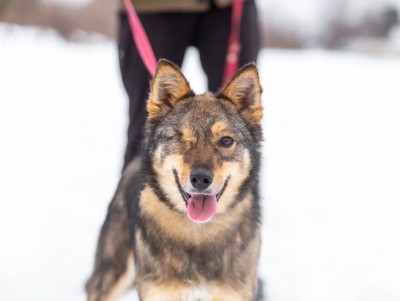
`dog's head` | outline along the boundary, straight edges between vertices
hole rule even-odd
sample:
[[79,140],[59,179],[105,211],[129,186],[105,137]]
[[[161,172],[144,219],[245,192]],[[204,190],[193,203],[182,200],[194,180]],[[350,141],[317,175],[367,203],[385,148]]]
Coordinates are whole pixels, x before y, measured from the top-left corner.
[[208,92],[201,95],[195,95],[181,71],[174,65],[163,59],[158,65],[152,84],[147,107],[148,111],[149,162],[152,170],[151,177],[156,188],[170,208],[186,215],[195,222],[207,222],[216,215],[224,213],[235,207],[249,190],[255,177],[259,162],[258,148],[261,137],[261,121],[262,117],[261,90],[256,64],[250,64],[239,70],[229,83],[216,95]]

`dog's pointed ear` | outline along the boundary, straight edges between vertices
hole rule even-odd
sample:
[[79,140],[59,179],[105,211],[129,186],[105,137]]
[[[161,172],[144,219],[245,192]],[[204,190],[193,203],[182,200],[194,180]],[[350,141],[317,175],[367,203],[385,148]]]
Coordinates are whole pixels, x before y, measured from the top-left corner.
[[163,116],[180,100],[187,97],[194,96],[194,94],[189,85],[187,80],[177,66],[167,60],[162,59],[158,63],[154,78],[151,83],[151,87],[147,107],[149,119],[155,119]]
[[219,93],[220,97],[230,100],[235,106],[247,123],[253,126],[259,126],[263,115],[263,111],[261,97],[262,91],[258,71],[255,63],[250,63],[241,68],[225,86]]

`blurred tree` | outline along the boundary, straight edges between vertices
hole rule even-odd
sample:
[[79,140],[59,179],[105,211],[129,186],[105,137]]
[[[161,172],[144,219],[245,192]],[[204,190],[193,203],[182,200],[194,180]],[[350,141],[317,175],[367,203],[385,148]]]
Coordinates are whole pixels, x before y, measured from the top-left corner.
[[0,1],[0,16],[2,15],[11,2],[11,0],[4,0]]
[[117,1],[105,0],[94,0],[83,6],[77,7],[71,7],[49,3],[42,2],[38,0],[0,0],[0,21],[15,24],[55,29],[60,35],[66,39],[70,39],[74,40],[85,39],[84,35],[79,34],[79,32],[99,33],[109,38],[114,38],[116,29],[115,22],[115,10]]
[[0,0],[0,20],[3,21],[13,23],[22,23],[24,20],[31,12],[35,10],[39,3],[38,0],[28,0],[30,1],[22,0]]
[[357,16],[349,12],[350,0],[338,0],[334,2],[329,0],[326,0],[326,15],[328,16],[326,19],[324,33],[321,39],[321,45],[326,48],[331,48],[335,49],[345,47],[354,40],[366,38],[378,39],[388,37],[391,29],[399,23],[399,14],[396,7],[384,4],[375,6],[371,10],[367,5],[363,11],[359,11]]
[[377,30],[376,30],[375,34],[380,37],[387,37],[392,29],[392,28],[398,24],[399,24],[399,14],[397,10],[394,6],[388,6],[383,11],[381,19],[379,23],[380,26],[377,26]]

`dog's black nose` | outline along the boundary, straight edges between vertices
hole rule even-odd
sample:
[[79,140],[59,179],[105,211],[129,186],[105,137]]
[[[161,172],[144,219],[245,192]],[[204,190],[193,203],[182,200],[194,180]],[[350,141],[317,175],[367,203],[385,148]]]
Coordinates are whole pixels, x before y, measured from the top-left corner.
[[213,180],[213,174],[208,169],[204,168],[196,168],[191,172],[190,177],[190,181],[194,188],[199,189],[197,190],[201,191],[205,189],[210,186]]

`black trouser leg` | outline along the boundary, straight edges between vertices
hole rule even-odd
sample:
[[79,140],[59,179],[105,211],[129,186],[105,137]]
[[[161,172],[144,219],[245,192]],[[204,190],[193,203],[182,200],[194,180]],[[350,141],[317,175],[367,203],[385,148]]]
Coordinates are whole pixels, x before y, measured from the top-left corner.
[[124,86],[129,98],[129,122],[127,134],[127,144],[124,159],[124,163],[123,168],[139,153],[141,141],[143,140],[143,129],[145,124],[146,98],[151,77],[141,60],[133,41],[128,22],[125,14],[121,14],[118,38],[118,52],[120,65],[120,69]]
[[[144,133],[144,129],[146,118],[146,104],[151,77],[144,65],[133,40],[131,31],[126,14],[120,14],[119,22],[118,50],[122,79],[129,98],[129,115],[128,138],[124,161],[124,168],[140,151]],[[192,32],[195,22],[196,14],[141,14],[140,18],[155,53],[156,59],[167,58],[180,66],[182,63],[186,48],[190,45],[192,37]]]
[[[213,92],[217,92],[221,86],[225,64],[226,57],[231,26],[231,12],[232,8],[219,9],[213,6],[210,11],[202,15],[197,33],[195,42],[200,54],[201,63],[208,78],[208,89]],[[248,1],[244,3],[241,25],[241,32],[240,36],[241,48],[239,66],[242,66],[247,63],[256,61],[260,46],[260,38],[257,14],[257,9],[254,1]]]

